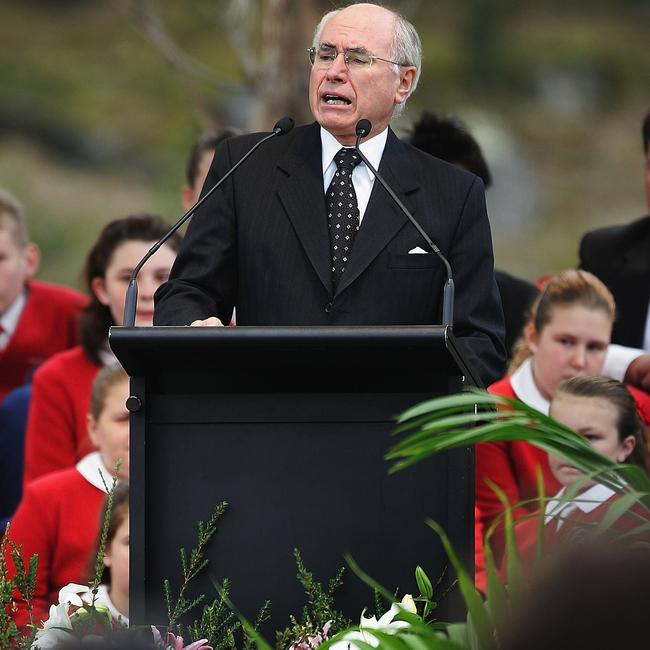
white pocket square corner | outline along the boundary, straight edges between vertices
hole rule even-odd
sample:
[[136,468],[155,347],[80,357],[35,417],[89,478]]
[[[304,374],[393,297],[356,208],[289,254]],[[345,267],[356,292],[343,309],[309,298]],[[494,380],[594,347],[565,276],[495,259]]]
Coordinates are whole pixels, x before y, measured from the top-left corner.
[[425,250],[418,246],[408,251],[408,254],[429,254]]

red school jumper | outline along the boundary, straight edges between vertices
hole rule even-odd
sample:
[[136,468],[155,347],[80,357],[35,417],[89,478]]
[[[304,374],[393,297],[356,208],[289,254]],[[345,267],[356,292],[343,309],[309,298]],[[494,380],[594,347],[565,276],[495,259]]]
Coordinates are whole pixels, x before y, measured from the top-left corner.
[[87,357],[81,345],[54,356],[41,366],[34,375],[25,442],[24,485],[47,473],[74,466],[78,461],[95,449],[88,437],[86,419],[89,411],[92,383],[101,366],[95,364]]
[[35,369],[54,354],[72,347],[78,343],[77,325],[80,312],[88,303],[87,297],[73,289],[30,279],[26,284],[27,292],[25,305],[19,319],[17,326],[5,348],[0,351],[0,402],[9,391],[29,382]]
[[[18,544],[22,544],[22,557],[26,564],[32,554],[37,553],[39,557],[33,606],[34,620],[36,624],[47,618],[50,605],[58,603],[58,593],[61,588],[71,582],[83,584],[88,580],[86,574],[99,530],[99,518],[105,495],[97,469],[102,469],[107,485],[111,484],[111,475],[103,466],[97,451],[81,460],[77,466],[41,477],[26,487],[20,504],[11,521],[9,537]],[[19,627],[28,622],[27,613],[22,603],[18,603],[19,607],[15,620]],[[8,560],[8,567],[13,568],[13,562]]]

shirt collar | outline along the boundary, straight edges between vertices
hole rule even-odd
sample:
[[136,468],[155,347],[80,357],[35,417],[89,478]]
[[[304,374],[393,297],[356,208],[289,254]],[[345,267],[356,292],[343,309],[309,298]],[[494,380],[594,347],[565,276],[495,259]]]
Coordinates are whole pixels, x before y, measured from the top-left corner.
[[26,303],[27,297],[27,290],[25,287],[14,301],[5,311],[0,317],[0,321],[7,336],[11,337],[16,329],[21,315]]
[[535,383],[533,375],[532,361],[532,357],[528,357],[522,364],[512,375],[510,379],[511,386],[518,399],[546,415],[549,414],[550,403],[540,392]]
[[[375,136],[362,142],[359,148],[376,170],[379,167],[388,136],[388,127]],[[321,126],[320,131],[321,136],[322,166],[323,175],[332,163],[337,152],[343,147],[334,136]],[[374,176],[365,163],[361,162],[358,166],[359,169],[363,169],[371,181],[374,180]]]
[[[89,454],[84,457],[76,464],[76,468],[83,477],[95,487],[106,493],[104,481],[110,490],[113,482],[113,471],[109,471],[103,463],[100,453],[97,451]],[[102,475],[104,480],[102,482]]]
[[549,500],[545,509],[545,524],[548,524],[553,518],[558,518],[557,530],[559,530],[563,523],[564,519],[577,509],[581,510],[584,513],[590,513],[614,496],[616,492],[602,484],[597,483],[578,495],[572,499],[565,502],[561,503],[562,498],[567,488],[562,488],[555,497]]

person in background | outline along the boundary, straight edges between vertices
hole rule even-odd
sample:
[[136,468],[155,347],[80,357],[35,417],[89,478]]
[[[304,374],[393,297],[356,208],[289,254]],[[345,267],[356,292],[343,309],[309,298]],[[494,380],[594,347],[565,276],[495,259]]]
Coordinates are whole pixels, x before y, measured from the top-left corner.
[[40,250],[30,239],[22,205],[7,191],[0,187],[0,403],[9,391],[29,383],[36,368],[54,354],[72,347],[78,343],[78,321],[80,312],[88,303],[88,298],[73,289],[33,279],[40,265]]
[[[492,185],[492,176],[479,144],[466,127],[459,119],[452,117],[443,117],[430,112],[424,111],[414,125],[409,138],[411,144],[421,150],[440,159],[462,168],[480,177],[486,190]],[[539,291],[534,284],[500,269],[495,269],[495,278],[499,289],[505,320],[505,344],[507,353],[510,356],[513,345],[520,335],[527,318],[531,306]]]
[[[643,430],[634,399],[624,385],[614,380],[602,377],[575,377],[562,383],[555,392],[550,405],[550,416],[581,435],[602,455],[617,464],[629,463],[637,465],[648,475],[648,455]],[[594,534],[596,526],[602,521],[612,504],[620,498],[619,493],[593,479],[585,481],[573,499],[562,501],[565,492],[585,476],[565,459],[549,454],[548,459],[551,472],[562,488],[546,503],[543,548],[545,561],[549,555],[565,550],[568,544],[580,542]],[[530,571],[535,560],[539,529],[538,516],[522,522],[515,528],[520,558],[525,571]],[[614,522],[607,535],[633,534],[634,529],[650,523],[650,512],[636,505],[633,514],[626,512]]]
[[[24,485],[44,474],[74,465],[94,448],[87,435],[86,414],[93,379],[102,366],[115,360],[108,346],[108,331],[111,325],[122,323],[126,290],[132,270],[152,245],[168,231],[170,226],[158,216],[143,214],[118,219],[106,225],[88,254],[83,275],[91,300],[81,318],[81,345],[54,356],[35,373],[26,433],[24,477]],[[138,278],[139,293],[136,321],[137,326],[151,325],[153,316],[153,293],[167,278],[181,239],[176,233],[143,267]]]
[[189,210],[198,200],[217,148],[224,141],[229,138],[240,134],[239,130],[229,127],[214,131],[203,133],[196,141],[191,149],[186,168],[186,182],[181,191],[182,204],[185,211]]
[[[122,461],[117,476],[119,480],[129,480],[129,414],[125,405],[129,392],[128,376],[117,362],[103,368],[93,382],[89,412],[87,407],[87,435],[98,451],[92,452],[80,460],[75,466],[42,476],[27,485],[17,510],[11,521],[9,536],[16,544],[22,544],[22,556],[26,566],[31,555],[38,554],[38,569],[33,604],[34,623],[47,619],[49,606],[58,601],[58,591],[69,583],[80,583],[86,579],[87,560],[99,532],[99,514],[118,461]],[[28,623],[28,615],[23,603],[19,603],[16,622],[19,626]],[[14,570],[12,559],[7,557],[7,566]]]
[[645,195],[648,214],[625,225],[610,226],[587,232],[581,240],[579,250],[579,267],[591,272],[602,280],[614,295],[617,306],[617,319],[614,325],[612,339],[614,343],[639,349],[636,358],[632,352],[620,358],[626,365],[624,380],[650,391],[650,325],[650,110],[643,119],[642,129],[645,175]]
[[[128,481],[121,481],[116,485],[113,495],[113,500],[106,538],[103,562],[104,568],[101,584],[99,585],[96,602],[106,606],[115,620],[129,626],[129,486]],[[99,550],[101,535],[98,535],[93,553],[90,557],[88,576],[88,582],[92,582],[95,575],[97,554]],[[100,531],[106,516],[108,498],[105,501],[99,519],[99,527]]]
[[[533,306],[531,318],[524,330],[524,336],[517,346],[508,375],[488,388],[491,393],[517,399],[548,415],[550,402],[560,384],[568,378],[600,375],[610,339],[616,306],[611,293],[596,277],[584,271],[567,270],[552,278]],[[546,453],[525,441],[499,441],[476,445],[476,475],[475,496],[483,528],[486,532],[492,523],[503,511],[503,505],[486,481],[490,480],[503,491],[512,505],[528,499],[537,499],[536,471],[539,466],[543,475],[546,494],[555,494],[562,487],[550,470]],[[646,424],[650,423],[650,401],[648,395],[630,387]],[[492,539],[492,548],[499,562],[503,553],[503,535],[499,526]],[[513,518],[519,519],[535,511],[537,505],[531,504],[513,509]]]

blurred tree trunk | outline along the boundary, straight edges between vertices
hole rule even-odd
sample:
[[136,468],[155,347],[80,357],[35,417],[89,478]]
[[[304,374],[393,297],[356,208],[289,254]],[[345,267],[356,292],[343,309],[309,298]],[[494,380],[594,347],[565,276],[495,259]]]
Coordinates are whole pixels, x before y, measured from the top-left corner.
[[[299,124],[312,120],[307,94],[310,66],[306,51],[311,44],[313,30],[321,15],[332,6],[327,0],[230,0],[225,3],[220,1],[217,7],[219,18],[243,76],[243,85],[252,99],[246,127],[251,130],[268,130],[281,116],[290,115]],[[228,121],[218,110],[225,105],[223,98],[234,88],[205,64],[192,58],[169,32],[152,0],[112,0],[115,6],[129,17],[142,34],[149,40],[180,75],[188,88],[188,95],[194,99],[198,111],[206,121],[216,126]],[[218,101],[214,102],[207,94],[217,95]]]
[[310,46],[315,25],[326,7],[327,2],[296,0],[266,0],[263,4],[261,42],[261,60],[255,87],[255,101],[252,113],[251,125],[252,129],[266,129],[284,115],[293,116],[297,124],[312,121],[308,98],[308,85],[310,66],[306,50]]

